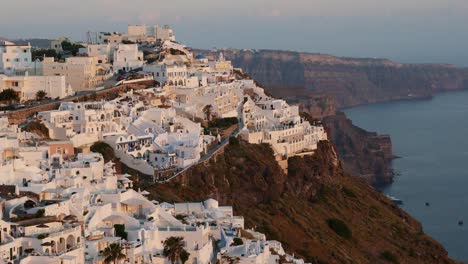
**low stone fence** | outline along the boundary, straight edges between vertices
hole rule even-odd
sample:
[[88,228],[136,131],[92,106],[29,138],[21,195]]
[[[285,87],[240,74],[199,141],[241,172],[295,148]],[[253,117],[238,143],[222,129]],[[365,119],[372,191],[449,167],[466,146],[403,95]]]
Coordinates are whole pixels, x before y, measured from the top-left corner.
[[88,93],[67,98],[44,104],[35,106],[6,113],[0,114],[0,118],[1,117],[7,116],[10,124],[18,124],[23,123],[27,119],[35,115],[37,112],[54,110],[58,108],[61,102],[84,101],[95,101],[108,98],[110,96],[117,95],[124,92],[128,91],[130,89],[143,89],[153,87],[154,81],[150,80],[148,81],[141,81],[137,83],[127,84],[113,87],[99,91],[93,92]]

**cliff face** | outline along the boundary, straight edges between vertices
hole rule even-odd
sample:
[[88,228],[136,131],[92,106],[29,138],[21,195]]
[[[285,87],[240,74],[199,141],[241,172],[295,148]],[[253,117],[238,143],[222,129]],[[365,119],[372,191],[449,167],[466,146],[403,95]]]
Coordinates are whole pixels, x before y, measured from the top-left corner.
[[[259,231],[266,233],[269,239],[280,240],[289,252],[298,254],[313,263],[389,263],[389,261],[404,263],[454,263],[447,256],[447,252],[436,242],[423,233],[420,224],[371,187],[361,179],[347,175],[341,166],[334,148],[329,142],[321,142],[315,155],[291,159],[287,175],[283,173],[273,158],[272,151],[267,145],[251,145],[241,141],[237,144],[231,144],[214,160],[191,168],[174,182],[158,185],[139,183],[140,187],[150,191],[150,199],[162,200],[172,202],[189,201],[202,201],[210,197],[219,200],[221,204],[233,205],[235,214],[245,216],[246,227],[255,227]],[[340,228],[336,228],[336,222],[342,223]]]
[[301,97],[296,99],[289,100],[290,103],[295,103],[299,105],[302,112],[302,116],[310,121],[315,120],[322,120],[324,126],[327,132],[329,140],[336,146],[341,161],[345,170],[353,175],[359,176],[365,179],[371,184],[375,186],[381,186],[391,183],[393,179],[392,161],[393,157],[391,137],[387,135],[378,135],[377,133],[369,132],[352,124],[343,112],[336,111],[334,100],[330,96],[311,93],[310,98]]
[[343,162],[344,169],[353,175],[358,175],[364,178],[372,185],[383,185],[391,183],[393,179],[392,166],[391,162],[393,158],[391,138],[387,135],[380,135],[362,129],[352,124],[352,121],[346,117],[345,113],[339,112],[335,115],[324,118],[323,123],[327,131],[329,138],[336,146],[340,157]]
[[327,55],[296,52],[263,50],[254,52],[245,50],[225,50],[224,54],[226,58],[232,60],[234,65],[243,69],[264,86],[268,88],[273,95],[286,98],[295,98],[306,96],[312,92],[324,93],[334,97],[339,108],[388,101],[431,97],[435,92],[468,88],[468,69],[461,69],[448,65],[419,65],[401,64],[383,59],[364,59],[342,58]]

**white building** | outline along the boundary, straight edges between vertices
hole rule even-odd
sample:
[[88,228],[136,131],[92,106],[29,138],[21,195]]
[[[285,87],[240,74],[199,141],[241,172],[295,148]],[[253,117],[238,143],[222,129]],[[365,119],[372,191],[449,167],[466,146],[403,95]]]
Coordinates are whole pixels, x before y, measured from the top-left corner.
[[144,61],[143,56],[143,52],[139,51],[137,44],[120,44],[115,47],[114,54],[113,67],[114,72],[123,71],[129,71],[143,66]]
[[171,41],[175,41],[176,40],[175,37],[173,30],[169,25],[166,25],[162,26],[156,25],[153,27],[153,31],[157,40],[165,41],[167,40]]
[[0,75],[0,91],[7,89],[12,89],[18,94],[21,101],[33,100],[36,99],[36,93],[39,91],[43,91],[46,93],[46,97],[55,98],[63,98],[72,95],[73,93],[70,85],[67,85],[66,78],[65,76],[28,76],[27,74],[23,76],[12,76]]
[[85,52],[89,57],[95,57],[97,58],[97,62],[98,64],[107,63],[111,63],[112,65],[113,59],[113,54],[115,45],[113,44],[88,44]]
[[93,91],[107,79],[113,76],[109,68],[103,65],[98,65],[98,57],[70,57],[66,58],[65,62],[55,62],[53,57],[45,57],[42,64],[43,70],[43,75],[48,76],[65,76],[67,85],[71,86],[74,92],[85,91]]
[[38,117],[49,130],[49,136],[54,139],[65,140],[71,139],[75,146],[80,146],[93,143],[99,140],[106,133],[116,133],[121,131],[120,120],[120,113],[113,104],[106,102],[85,102],[81,103],[65,102],[60,105],[58,110],[47,111],[38,113]]
[[7,41],[0,41],[0,73],[9,74],[13,74],[17,72],[23,72],[32,67],[33,63],[32,61],[31,46],[29,45],[17,45],[11,42]]
[[157,41],[155,40],[164,41],[168,40],[171,41],[175,41],[175,36],[172,28],[168,25],[161,26],[159,25],[150,26],[144,25],[128,25],[128,39],[136,42],[140,42],[144,41],[148,42]]

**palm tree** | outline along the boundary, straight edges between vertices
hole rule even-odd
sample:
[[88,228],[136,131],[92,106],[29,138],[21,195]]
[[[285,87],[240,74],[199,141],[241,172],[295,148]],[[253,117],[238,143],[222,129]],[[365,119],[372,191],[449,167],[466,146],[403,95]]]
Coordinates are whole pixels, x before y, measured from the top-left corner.
[[179,261],[183,264],[189,259],[189,255],[190,255],[184,248],[183,237],[168,237],[164,242],[164,244],[163,255],[170,260],[172,264],[174,264],[178,261]]
[[204,106],[203,111],[208,121],[210,121],[212,113],[212,110],[213,108],[211,104]]
[[47,94],[45,91],[41,90],[40,90],[36,92],[36,99],[39,100],[39,101],[44,99]]
[[114,263],[114,264],[118,263],[118,261],[125,258],[126,256],[122,252],[123,249],[121,245],[116,243],[112,243],[106,248],[104,250],[102,254],[105,258],[105,260],[104,258],[105,263]]

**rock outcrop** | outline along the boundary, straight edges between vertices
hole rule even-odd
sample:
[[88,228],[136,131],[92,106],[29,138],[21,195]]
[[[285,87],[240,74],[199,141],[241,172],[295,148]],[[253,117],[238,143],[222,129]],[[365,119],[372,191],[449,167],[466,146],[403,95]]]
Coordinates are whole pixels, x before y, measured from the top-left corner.
[[352,124],[351,120],[347,118],[343,112],[337,112],[335,115],[324,118],[323,123],[327,131],[329,138],[336,146],[340,157],[343,162],[343,166],[349,173],[363,177],[371,184],[375,186],[390,184],[393,180],[392,161],[393,157],[391,138],[387,135],[378,135],[377,133],[369,132]]
[[442,246],[423,233],[420,223],[407,214],[381,194],[377,192],[362,179],[350,176],[344,171],[332,143],[320,141],[318,149],[313,156],[291,158],[287,174],[283,173],[276,162],[268,145],[252,145],[241,141],[236,144],[234,140],[217,159],[191,168],[173,182],[158,185],[146,184],[140,181],[136,188],[141,187],[151,192],[149,199],[172,202],[191,201],[201,201],[210,198],[218,199],[220,204],[233,205],[235,214],[244,216],[247,227],[266,233],[269,239],[275,239],[281,241],[288,252],[297,254],[313,263],[453,263]]

